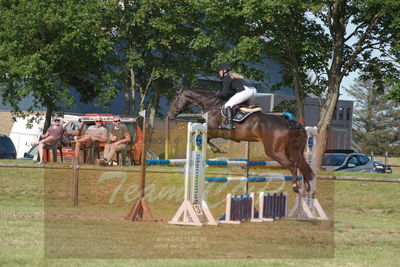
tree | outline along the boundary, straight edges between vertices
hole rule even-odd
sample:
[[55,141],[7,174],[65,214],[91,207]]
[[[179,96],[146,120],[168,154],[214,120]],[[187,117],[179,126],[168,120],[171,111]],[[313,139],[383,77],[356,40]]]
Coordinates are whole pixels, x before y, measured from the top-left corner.
[[296,99],[297,113],[300,118],[304,117],[304,101],[307,94],[312,93],[320,96],[326,85],[326,78],[323,76],[324,72],[325,60],[328,55],[328,38],[324,32],[322,27],[314,20],[309,18],[308,13],[312,6],[308,5],[300,1],[273,1],[265,0],[263,1],[244,1],[244,11],[247,22],[257,33],[257,38],[261,38],[263,42],[263,53],[275,61],[282,65],[283,83],[275,85],[277,86],[285,85],[293,87]]
[[112,50],[112,44],[109,40],[108,33],[102,29],[103,11],[107,9],[108,2],[73,0],[23,0],[19,1],[0,1],[0,92],[4,102],[9,103],[16,113],[23,112],[18,105],[24,97],[33,96],[33,101],[27,109],[29,113],[40,107],[46,107],[50,113],[58,108],[60,104],[69,105],[76,101],[70,94],[71,87],[76,88],[81,94],[81,100],[87,102],[97,95],[109,90],[108,83],[110,74],[109,67],[105,64],[107,57]]
[[[346,91],[356,99],[353,120],[353,125],[355,129],[354,140],[358,143],[365,153],[368,153],[372,151],[376,154],[384,155],[385,150],[391,154],[400,155],[400,132],[399,128],[400,110],[399,105],[393,101],[388,101],[382,98],[382,94],[372,80],[364,81],[360,79]],[[388,92],[390,88],[386,88],[383,93]]]
[[[171,95],[174,90],[173,85],[180,84],[185,81],[190,83],[197,79],[195,75],[204,65],[206,59],[199,56],[191,47],[191,42],[199,33],[198,22],[202,19],[201,12],[195,9],[192,1],[146,0],[141,1],[120,1],[120,6],[115,8],[113,18],[110,22],[109,28],[113,33],[113,41],[116,45],[115,50],[118,59],[117,67],[120,71],[121,86],[126,95],[126,103],[133,103],[127,106],[126,113],[134,114],[150,105],[154,117],[161,95]],[[137,91],[139,98],[137,102]]]
[[218,65],[222,62],[230,62],[233,66],[235,71],[242,73],[249,79],[260,80],[264,78],[262,72],[258,71],[251,65],[246,63],[260,63],[260,55],[262,52],[260,38],[253,38],[249,25],[246,25],[246,21],[242,13],[243,5],[243,1],[238,0],[226,1],[201,0],[195,2],[196,9],[201,11],[203,15],[200,23],[199,33],[192,42],[192,48],[202,51],[209,58],[206,62],[210,66],[204,66],[203,72],[209,71],[214,74]]
[[328,54],[328,39],[321,25],[305,16],[310,8],[302,2],[296,1],[276,1],[264,0],[234,1],[220,1],[202,0],[199,5],[203,5],[206,15],[206,27],[205,34],[215,41],[210,43],[214,48],[217,61],[229,61],[235,64],[235,69],[244,73],[249,79],[263,80],[269,85],[268,76],[255,70],[254,65],[267,67],[265,58],[281,63],[283,82],[269,86],[272,91],[284,85],[293,87],[296,96],[297,114],[302,118],[304,114],[304,100],[308,93],[320,94],[326,83],[323,75],[325,60]]
[[[321,166],[323,155],[327,144],[328,132],[332,119],[335,107],[339,97],[342,79],[351,72],[358,69],[370,74],[379,75],[385,79],[391,79],[398,82],[398,75],[399,69],[395,62],[398,61],[398,49],[400,24],[398,23],[400,12],[400,3],[397,1],[389,1],[373,0],[369,1],[353,0],[325,0],[320,2],[322,7],[315,14],[319,17],[329,31],[330,37],[331,51],[330,58],[325,62],[330,62],[326,70],[328,81],[328,88],[320,113],[320,119],[318,125],[318,133],[319,137],[318,141],[317,166]],[[352,30],[350,25],[354,25]]]
[[[388,0],[372,0],[368,1],[354,0],[321,0],[301,2],[288,0],[274,1],[216,1],[218,2],[204,0],[210,7],[209,15],[220,28],[216,27],[215,31],[220,33],[219,40],[227,42],[228,52],[224,57],[236,61],[252,61],[251,53],[257,52],[256,48],[260,43],[254,38],[263,37],[267,40],[265,50],[285,64],[299,98],[303,97],[305,86],[301,86],[307,79],[307,71],[316,70],[316,76],[326,74],[326,92],[321,109],[318,130],[319,137],[318,141],[317,166],[321,165],[328,138],[328,132],[340,93],[340,88],[343,78],[353,71],[360,70],[370,75],[381,76],[382,80],[392,83],[392,90],[387,97],[397,97],[395,90],[399,80],[399,52],[400,12],[400,2]],[[327,33],[321,30],[318,24],[323,25]]]

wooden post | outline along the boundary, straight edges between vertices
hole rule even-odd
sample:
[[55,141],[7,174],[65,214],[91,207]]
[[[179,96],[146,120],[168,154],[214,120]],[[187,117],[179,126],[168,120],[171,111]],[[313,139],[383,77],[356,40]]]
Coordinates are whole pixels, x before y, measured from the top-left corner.
[[168,115],[165,121],[165,128],[164,126],[165,134],[165,153],[164,158],[165,160],[169,159],[169,118]]
[[147,145],[146,134],[147,130],[146,119],[146,110],[139,113],[143,118],[143,142],[141,160],[140,177],[140,181],[139,188],[140,192],[138,200],[135,203],[128,215],[123,218],[131,221],[143,221],[150,222],[154,221],[152,214],[145,198],[145,180],[147,160]]
[[78,160],[79,160],[78,157],[72,157],[72,168],[73,172],[72,179],[72,198],[73,206],[76,207],[78,206],[78,197],[79,181],[79,177]]
[[388,161],[387,163],[388,159],[388,153],[389,152],[385,151],[385,161],[384,172],[386,175],[387,171],[387,167]]
[[371,162],[373,166],[375,166],[374,163],[375,159],[374,158],[374,151],[371,151]]

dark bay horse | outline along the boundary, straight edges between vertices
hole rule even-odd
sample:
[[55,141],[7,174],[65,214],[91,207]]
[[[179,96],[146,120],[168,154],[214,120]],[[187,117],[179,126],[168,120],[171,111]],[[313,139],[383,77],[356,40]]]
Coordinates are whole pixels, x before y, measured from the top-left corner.
[[219,137],[230,140],[237,141],[261,142],[267,155],[278,162],[285,168],[289,169],[293,178],[293,190],[298,194],[300,187],[297,178],[299,169],[303,177],[307,191],[311,191],[309,182],[313,179],[314,174],[304,157],[304,151],[307,139],[307,133],[300,123],[289,120],[282,116],[267,114],[260,112],[251,114],[245,121],[238,123],[234,123],[235,130],[221,130],[217,127],[222,123],[224,119],[221,114],[221,107],[225,102],[217,98],[215,92],[210,90],[194,88],[181,88],[175,96],[167,114],[170,119],[175,119],[178,114],[190,106],[194,105],[200,107],[203,113],[208,113],[208,130],[207,135],[210,139]]

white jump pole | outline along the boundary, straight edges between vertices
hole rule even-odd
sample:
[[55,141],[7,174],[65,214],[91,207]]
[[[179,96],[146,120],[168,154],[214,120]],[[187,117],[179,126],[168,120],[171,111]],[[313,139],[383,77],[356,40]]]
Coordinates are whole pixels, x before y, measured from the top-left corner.
[[218,224],[212,215],[205,200],[204,192],[205,190],[205,166],[206,158],[207,136],[207,123],[196,123],[188,122],[187,146],[186,153],[185,176],[185,182],[184,186],[185,190],[184,196],[184,200],[180,207],[172,219],[169,224],[198,226],[211,225],[218,225]]

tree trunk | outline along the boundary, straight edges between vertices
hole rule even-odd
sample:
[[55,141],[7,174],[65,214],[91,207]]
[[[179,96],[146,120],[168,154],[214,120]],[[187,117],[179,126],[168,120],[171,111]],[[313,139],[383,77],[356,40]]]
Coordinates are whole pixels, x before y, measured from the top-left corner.
[[130,73],[130,87],[132,103],[132,107],[129,114],[132,115],[137,115],[136,104],[136,78],[135,73],[132,67],[129,69]]
[[298,119],[299,119],[301,123],[304,116],[304,103],[305,99],[304,88],[303,89],[299,76],[299,72],[298,74],[295,70],[291,70],[293,71],[293,81],[295,97],[296,98],[297,112]]
[[140,111],[144,109],[146,109],[145,104],[145,100],[146,92],[145,94],[144,90],[140,90],[140,100],[139,109]]
[[43,129],[43,134],[45,134],[46,133],[48,128],[50,127],[51,123],[51,116],[52,118],[53,108],[51,107],[47,107],[47,108],[45,116],[45,121]]
[[316,155],[316,165],[318,169],[321,169],[324,153],[325,152],[329,135],[329,130],[334,112],[339,96],[341,82],[345,73],[341,71],[345,60],[344,54],[346,21],[346,12],[347,0],[339,0],[332,3],[329,7],[328,18],[329,28],[333,41],[333,49],[332,62],[329,70],[328,71],[328,92],[320,111],[320,118],[318,124],[318,149]]
[[157,110],[160,97],[159,91],[160,91],[158,87],[157,87],[154,92],[155,94],[152,99],[150,109],[150,113],[149,126],[150,128],[154,128],[155,119],[156,113]]
[[331,79],[329,83],[329,87],[328,92],[326,99],[321,107],[320,118],[318,124],[318,148],[316,158],[316,165],[319,170],[321,167],[323,158],[329,136],[329,130],[332,120],[334,112],[339,96],[339,90],[342,78],[341,75],[338,75],[337,79]]
[[299,120],[299,121],[303,123],[304,115],[304,102],[306,94],[304,90],[303,85],[301,79],[301,73],[298,62],[298,57],[297,57],[295,49],[293,49],[288,41],[287,42],[288,52],[288,56],[290,63],[288,67],[291,71],[291,73],[293,77],[293,82],[294,92],[296,100],[296,104],[297,116]]
[[127,76],[125,79],[124,86],[123,91],[124,89],[124,94],[125,106],[124,113],[127,115],[131,114],[130,113],[130,85],[129,87],[130,82],[130,78]]
[[139,104],[140,110],[146,109],[145,108],[145,99],[147,95],[147,94],[152,86],[153,83],[155,79],[154,80],[154,75],[155,67],[153,67],[151,72],[149,76],[146,84],[144,85],[143,83],[141,84],[139,89],[140,93],[140,98],[141,96],[140,102],[140,106]]

